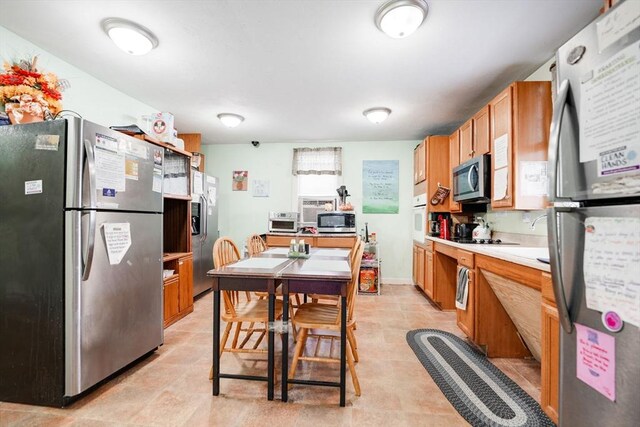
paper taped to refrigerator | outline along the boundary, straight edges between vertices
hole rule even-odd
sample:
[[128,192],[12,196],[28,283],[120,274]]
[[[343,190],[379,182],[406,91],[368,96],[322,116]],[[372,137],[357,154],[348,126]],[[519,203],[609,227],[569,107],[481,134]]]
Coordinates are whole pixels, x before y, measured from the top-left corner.
[[202,173],[197,171],[193,171],[193,189],[192,194],[199,195],[203,194],[204,190],[203,189],[203,180]]
[[96,184],[98,189],[108,188],[116,190],[118,192],[124,192],[126,187],[125,176],[125,155],[117,152],[113,152],[96,146],[95,151]]
[[599,52],[603,51],[639,26],[640,20],[640,2],[636,1],[625,1],[613,10],[609,11],[605,17],[599,22],[596,25]]
[[615,350],[615,338],[607,334],[577,323],[575,323],[576,331],[576,377],[612,401],[615,401],[615,373],[616,369]]
[[632,160],[640,155],[640,42],[634,42],[583,77],[581,81],[580,112],[582,116],[580,131],[580,162],[586,162],[600,159],[603,154],[611,150],[620,150],[624,148],[628,153],[632,153],[628,160]]
[[587,308],[601,312],[610,311],[616,312],[623,320],[636,326],[640,326],[640,218],[587,217],[585,221],[585,239],[583,269],[585,288],[585,297]]
[[110,265],[119,265],[131,244],[130,223],[104,223],[103,227],[105,242]]

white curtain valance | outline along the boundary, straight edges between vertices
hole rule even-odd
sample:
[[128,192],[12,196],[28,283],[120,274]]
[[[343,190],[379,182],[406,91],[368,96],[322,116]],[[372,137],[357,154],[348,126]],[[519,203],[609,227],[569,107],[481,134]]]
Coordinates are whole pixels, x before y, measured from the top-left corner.
[[322,148],[294,148],[293,153],[293,164],[292,171],[293,175],[342,175],[342,147],[324,147]]

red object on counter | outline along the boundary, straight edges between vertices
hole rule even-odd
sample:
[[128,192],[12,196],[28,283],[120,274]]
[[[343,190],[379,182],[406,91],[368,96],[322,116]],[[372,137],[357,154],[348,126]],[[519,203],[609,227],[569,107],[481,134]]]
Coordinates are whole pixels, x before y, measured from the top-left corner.
[[441,218],[440,221],[440,238],[447,240],[450,240],[451,236],[450,235],[450,228],[449,219],[445,218]]

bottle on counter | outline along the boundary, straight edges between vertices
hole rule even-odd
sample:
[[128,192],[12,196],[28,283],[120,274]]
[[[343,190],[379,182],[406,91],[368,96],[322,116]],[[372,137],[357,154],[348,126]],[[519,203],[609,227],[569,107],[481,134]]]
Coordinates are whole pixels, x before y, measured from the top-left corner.
[[301,253],[305,253],[305,244],[304,239],[301,239],[298,244],[298,248],[297,252]]
[[297,247],[296,240],[291,238],[289,251],[293,253],[296,252],[297,252]]

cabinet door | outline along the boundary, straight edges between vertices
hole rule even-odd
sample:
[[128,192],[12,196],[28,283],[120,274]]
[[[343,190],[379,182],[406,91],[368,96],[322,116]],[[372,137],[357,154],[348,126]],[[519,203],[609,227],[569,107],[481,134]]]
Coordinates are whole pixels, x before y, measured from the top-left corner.
[[179,306],[178,302],[179,298],[179,279],[176,275],[164,282],[163,291],[164,321],[165,325],[175,316],[179,313]]
[[475,340],[474,333],[475,311],[475,275],[473,271],[469,269],[468,293],[466,310],[456,309],[456,317],[458,326],[471,340]]
[[450,187],[452,191],[449,196],[449,208],[452,213],[461,211],[461,204],[453,200],[453,178],[452,171],[455,167],[459,165],[460,159],[460,144],[459,131],[457,130],[449,137],[450,161],[450,169],[449,173],[450,181]]
[[558,312],[556,306],[542,302],[542,332],[541,336],[542,340],[541,345],[542,349],[541,368],[541,406],[550,418],[556,423],[558,422],[559,378],[559,342],[560,336]]
[[474,157],[473,150],[473,125],[472,127],[473,120],[471,119],[461,126],[459,130],[460,145],[459,162],[461,164]]
[[180,285],[179,290],[179,310],[182,311],[193,305],[193,260],[192,256],[188,256],[179,259],[178,264],[178,272]]
[[425,284],[424,288],[425,292],[429,297],[433,299],[434,295],[434,272],[433,257],[433,253],[429,252],[425,252]]
[[417,281],[418,286],[424,290],[425,286],[425,281],[424,283],[425,275],[425,250],[419,246],[417,249],[417,278],[416,283]]
[[425,180],[427,175],[426,164],[426,148],[427,142],[426,140],[421,143],[418,149],[418,155],[419,171],[418,182],[421,182]]
[[418,160],[419,156],[419,150],[417,146],[414,150],[413,156],[414,164],[414,174],[413,183],[416,184],[420,181],[418,179],[419,175],[419,164]]
[[490,145],[490,117],[489,106],[487,105],[478,112],[473,118],[473,142],[474,157],[484,154],[489,153],[491,148]]
[[[491,170],[491,183],[492,187],[491,192],[491,204],[492,208],[508,208],[513,206],[513,177],[514,173],[513,164],[513,100],[512,87],[511,85],[489,103],[490,112],[491,134],[493,139],[492,143]],[[495,147],[495,140],[505,135],[507,139],[506,167],[502,164],[496,165],[496,158],[500,156]],[[505,182],[506,179],[506,193],[500,185],[499,181]],[[496,180],[497,176],[501,177],[501,180]],[[506,178],[504,176],[506,168]],[[499,190],[498,194],[495,190]]]
[[355,242],[355,237],[317,237],[316,243],[316,247],[342,248],[349,248],[349,249],[353,247]]

